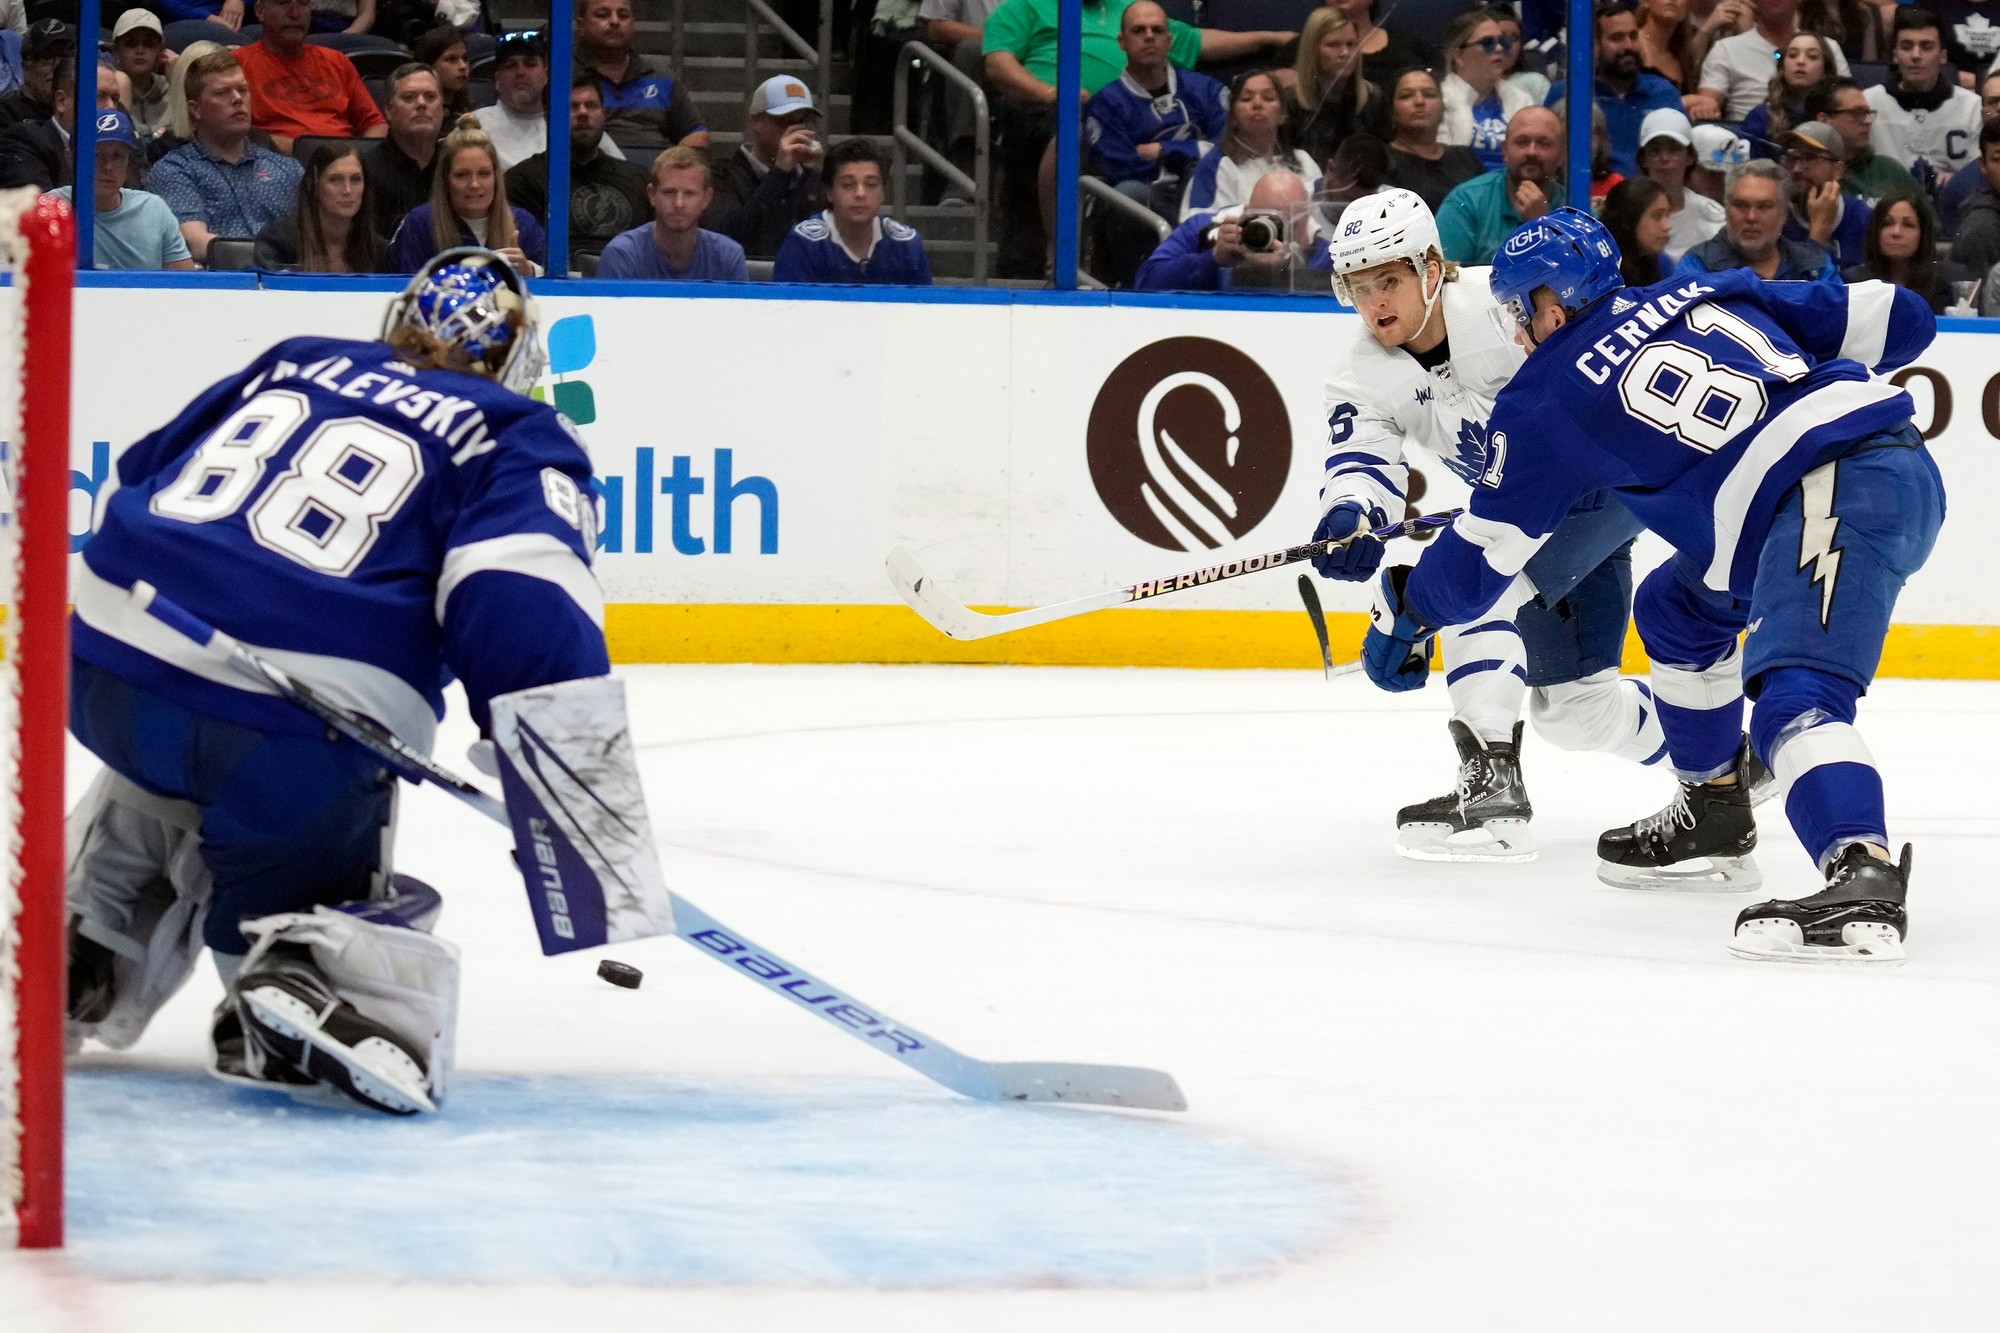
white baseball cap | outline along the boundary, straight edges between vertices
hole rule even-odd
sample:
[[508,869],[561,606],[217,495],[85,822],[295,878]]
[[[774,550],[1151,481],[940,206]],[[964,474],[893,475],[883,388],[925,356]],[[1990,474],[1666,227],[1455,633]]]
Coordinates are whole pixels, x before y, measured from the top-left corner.
[[161,21],[156,15],[147,10],[135,8],[124,11],[117,20],[112,33],[114,43],[134,30],[145,29],[163,37],[163,29]]
[[1642,148],[1660,138],[1669,139],[1684,146],[1692,146],[1692,127],[1689,119],[1683,111],[1670,108],[1658,108],[1648,113],[1642,120],[1637,144]]
[[803,81],[792,75],[778,75],[764,81],[753,93],[749,106],[749,114],[780,116],[803,110],[819,115],[820,111],[814,104],[811,92]]

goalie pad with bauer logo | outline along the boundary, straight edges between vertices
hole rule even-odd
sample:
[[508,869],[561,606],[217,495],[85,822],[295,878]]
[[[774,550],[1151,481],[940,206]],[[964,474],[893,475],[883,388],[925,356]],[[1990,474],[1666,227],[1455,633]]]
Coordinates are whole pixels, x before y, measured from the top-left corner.
[[498,696],[491,699],[492,730],[507,812],[545,955],[627,940],[675,933],[672,899],[661,873],[631,742],[622,681],[604,676],[560,682]]

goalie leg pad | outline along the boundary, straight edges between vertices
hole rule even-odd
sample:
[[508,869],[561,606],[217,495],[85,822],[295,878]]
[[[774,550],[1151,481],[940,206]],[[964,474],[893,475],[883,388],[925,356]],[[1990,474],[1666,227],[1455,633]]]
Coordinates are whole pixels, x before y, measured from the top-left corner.
[[606,676],[555,683],[495,697],[491,702],[492,728],[507,811],[545,955],[611,943],[674,933],[673,904],[662,875],[631,742],[622,681]]
[[119,1051],[134,1045],[157,1012],[188,981],[203,946],[202,929],[214,886],[201,853],[200,814],[192,804],[156,796],[106,767],[66,820],[66,891],[74,966],[72,1013],[66,1036],[72,1053],[88,1038]]
[[458,950],[447,942],[396,921],[401,900],[417,918],[434,912],[436,894],[406,876],[397,876],[397,898],[263,918],[242,927],[254,942],[231,989],[244,1041],[241,1070],[230,1069],[224,1045],[227,1023],[219,1024],[210,1068],[220,1076],[238,1074],[263,1083],[288,1083],[297,1073],[373,1108],[399,1114],[435,1110],[444,1098],[453,1061],[459,980]]

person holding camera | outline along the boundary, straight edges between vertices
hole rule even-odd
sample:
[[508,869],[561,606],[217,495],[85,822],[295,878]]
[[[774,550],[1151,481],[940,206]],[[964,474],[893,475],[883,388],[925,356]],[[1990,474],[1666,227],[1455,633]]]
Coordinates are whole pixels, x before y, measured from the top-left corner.
[[1315,288],[1328,291],[1329,264],[1325,239],[1317,238],[1310,218],[1305,183],[1291,172],[1273,172],[1257,180],[1243,208],[1197,213],[1174,230],[1141,265],[1133,286],[1142,290],[1220,290],[1249,287],[1293,290]]

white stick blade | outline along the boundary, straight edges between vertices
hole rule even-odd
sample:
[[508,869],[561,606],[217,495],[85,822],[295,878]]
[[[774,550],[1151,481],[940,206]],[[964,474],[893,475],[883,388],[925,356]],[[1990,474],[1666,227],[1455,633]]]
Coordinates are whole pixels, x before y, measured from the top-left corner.
[[971,617],[975,614],[938,593],[935,585],[914,556],[906,547],[897,546],[886,556],[885,567],[890,581],[902,599],[934,628],[954,639],[977,639],[986,635]]
[[1010,1100],[1085,1104],[1178,1112],[1187,1110],[1186,1098],[1171,1075],[1161,1071],[1136,1067],[1062,1063],[1015,1062],[990,1065],[1001,1098]]

